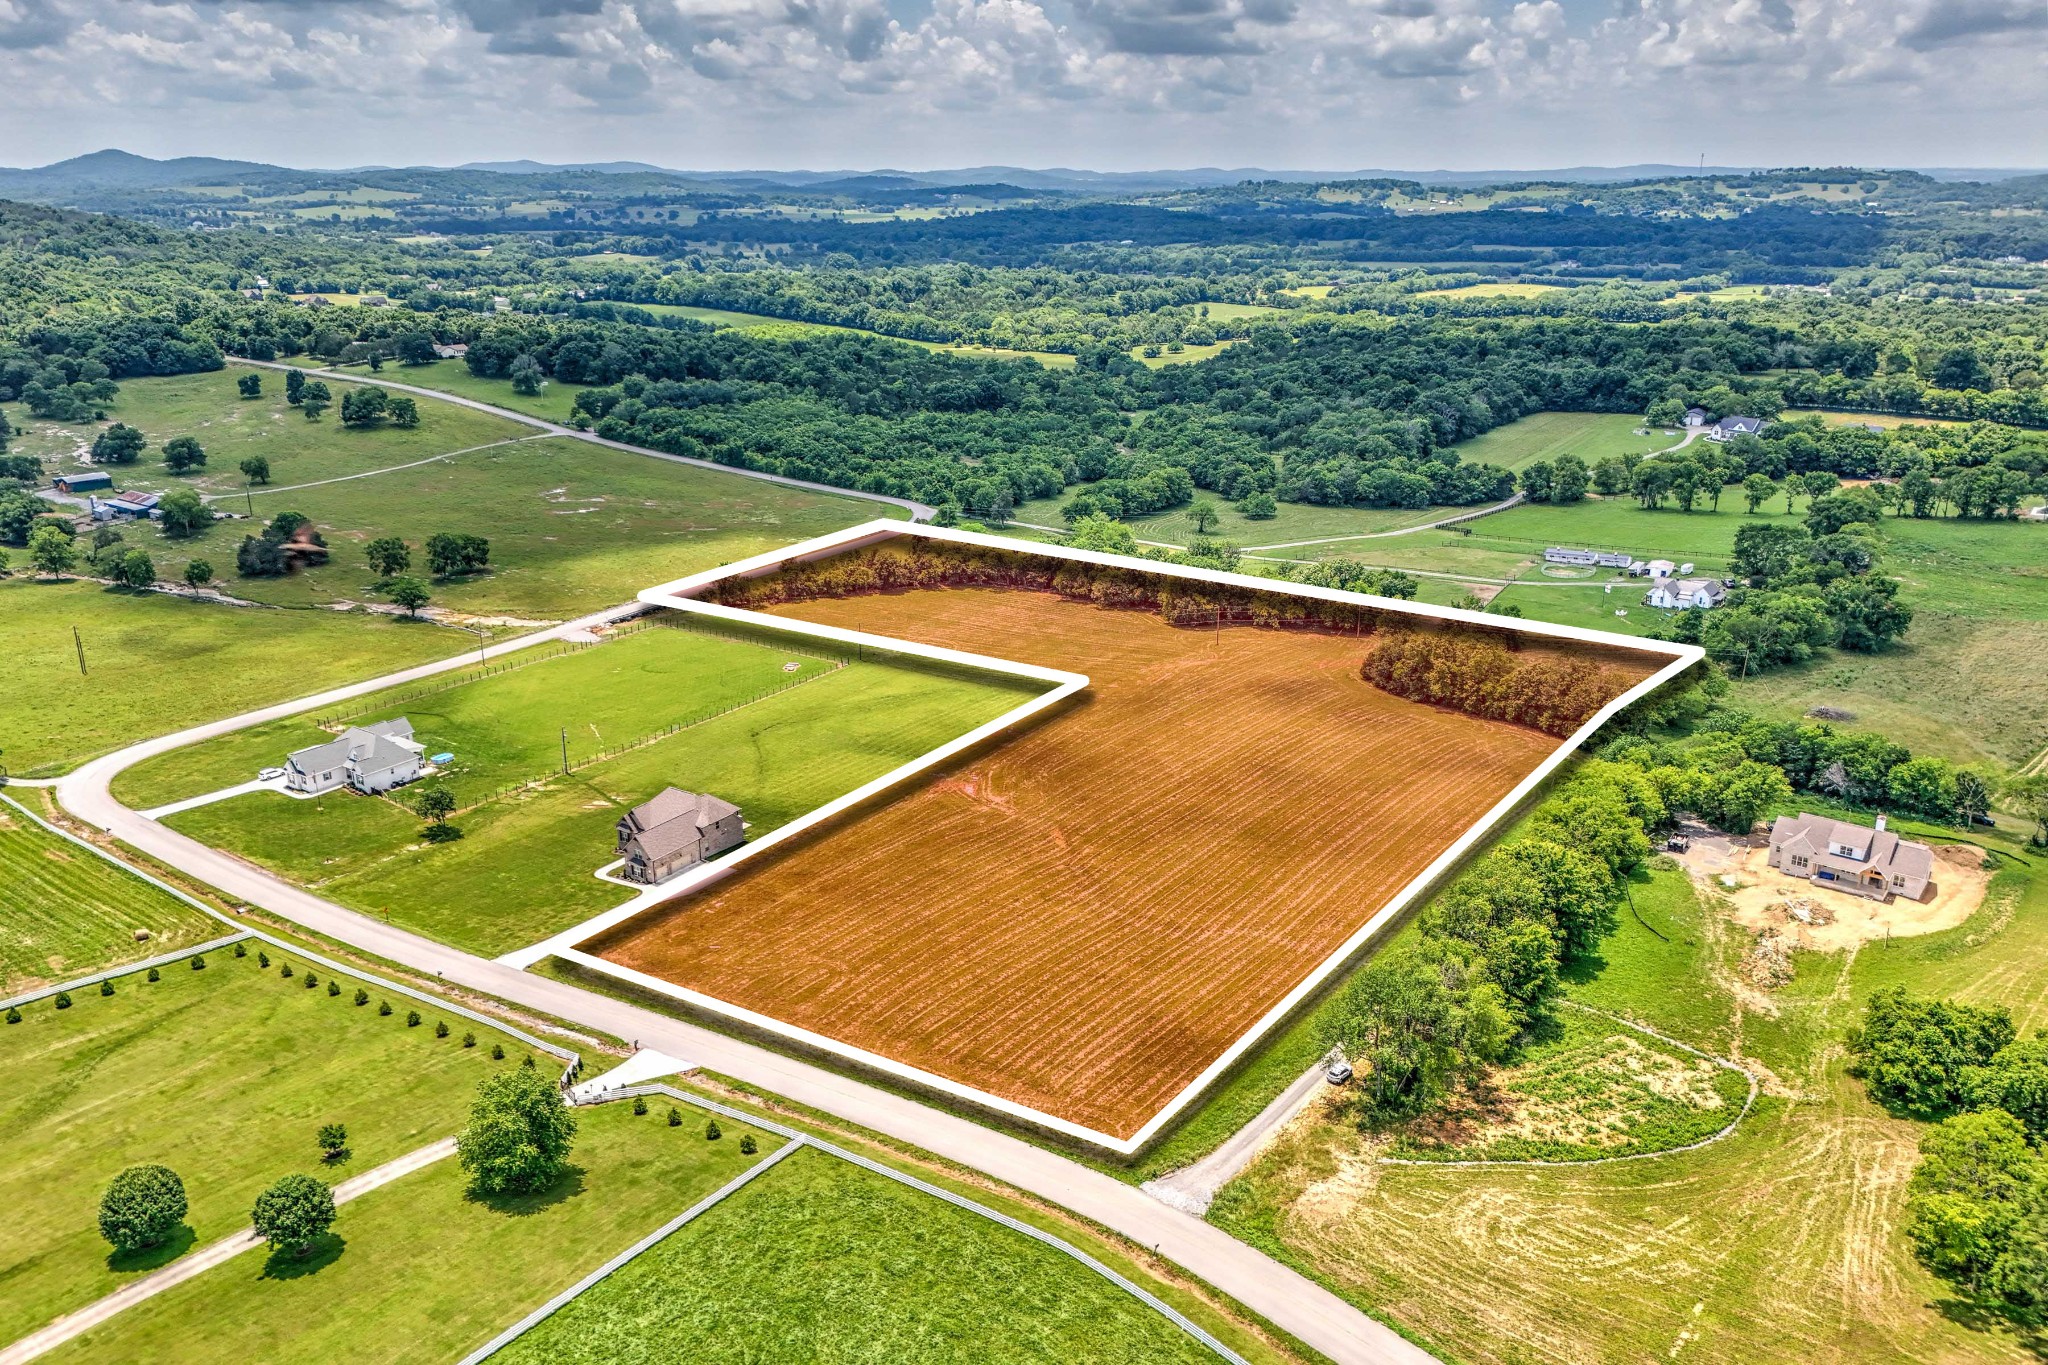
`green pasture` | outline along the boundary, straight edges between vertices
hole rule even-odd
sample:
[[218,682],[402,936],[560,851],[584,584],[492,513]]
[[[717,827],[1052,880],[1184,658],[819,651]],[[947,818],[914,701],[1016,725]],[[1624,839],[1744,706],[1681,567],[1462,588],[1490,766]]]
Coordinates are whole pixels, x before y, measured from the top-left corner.
[[[586,386],[549,380],[537,395],[516,394],[509,379],[475,377],[462,359],[438,359],[423,365],[386,364],[380,378],[472,399],[562,424],[570,422],[576,395]],[[461,410],[454,405],[445,405],[451,410]]]
[[[1565,983],[1569,998],[1640,1021],[1716,1055],[1740,1054],[1764,1083],[1757,1110],[1729,1138],[1694,1152],[1601,1165],[1360,1168],[1367,1150],[1341,1115],[1293,1130],[1220,1195],[1210,1220],[1309,1274],[1363,1308],[1395,1319],[1444,1359],[1519,1361],[1534,1340],[1556,1358],[1661,1358],[1682,1341],[1685,1358],[1766,1362],[1881,1359],[2000,1361],[2026,1358],[2023,1339],[1969,1312],[1951,1312],[1945,1291],[1915,1263],[1899,1224],[1920,1125],[1884,1114],[1844,1071],[1843,1037],[1872,991],[1891,984],[2008,1006],[2024,1032],[2048,1019],[2048,882],[2036,868],[2007,860],[1985,903],[1963,926],[1938,934],[1873,943],[1856,955],[1797,952],[1793,983],[1767,995],[1741,985],[1735,968],[1753,940],[1668,863],[1638,876],[1616,932]],[[1906,833],[1946,843],[1954,832],[1906,821]],[[2003,835],[1984,842],[2016,851]]]
[[1492,464],[1516,471],[1538,460],[1550,460],[1573,454],[1590,467],[1609,457],[1650,453],[1677,445],[1683,437],[1662,435],[1662,429],[1651,428],[1646,436],[1635,433],[1644,426],[1639,415],[1578,412],[1544,412],[1526,416],[1456,445],[1462,462]]
[[[316,611],[267,611],[116,589],[85,581],[42,582],[20,575],[0,582],[0,688],[10,701],[0,720],[0,745],[9,768],[19,776],[59,773],[96,754],[162,733],[474,648],[475,636],[426,623]],[[83,642],[87,672],[80,672],[74,628]]]
[[398,536],[412,547],[414,573],[425,573],[424,541],[439,530],[482,534],[491,541],[491,570],[481,574],[429,582],[435,605],[473,612],[558,620],[627,600],[641,588],[870,519],[903,516],[897,508],[856,498],[811,492],[562,438],[498,445],[388,474],[293,491],[255,492],[252,506],[260,518],[291,509],[312,518],[331,548],[328,563],[276,578],[242,578],[234,573],[235,549],[252,527],[245,521],[219,522],[198,537],[175,541],[140,528],[127,534],[152,553],[161,576],[175,576],[189,558],[205,558],[233,595],[284,605],[318,605],[379,599],[385,590],[364,556],[363,545],[381,536]]
[[614,825],[624,809],[671,785],[713,793],[739,804],[754,839],[1019,704],[1035,691],[981,675],[871,661],[850,665],[791,690],[455,817],[465,837],[439,846],[418,841],[419,819],[393,801],[339,793],[306,802],[263,791],[167,816],[165,823],[206,843],[232,850],[341,902],[481,953],[495,955],[536,941],[628,899],[629,891],[592,875],[614,858]]
[[981,1361],[1192,1362],[1216,1360],[1209,1350],[1149,1307],[1061,1253],[983,1218],[820,1152],[801,1150],[631,1263],[519,1340],[504,1354],[507,1362],[616,1363],[626,1365],[686,1358],[725,1365],[810,1361],[912,1365]]
[[[457,1161],[447,1158],[341,1206],[331,1233],[302,1264],[271,1258],[258,1248],[122,1313],[46,1358],[53,1361],[143,1360],[177,1362],[342,1359],[365,1362],[454,1361],[759,1159],[737,1151],[747,1126],[730,1122],[721,1140],[707,1141],[701,1119],[673,1129],[665,1123],[666,1105],[637,1118],[624,1103],[580,1111],[569,1176],[538,1195],[483,1199],[468,1197]],[[469,1086],[455,1080],[442,1086],[459,1111],[471,1097]],[[763,1151],[773,1150],[774,1136],[757,1134]]]
[[[115,874],[94,855],[48,832],[12,807],[0,803],[0,942],[0,997],[59,982],[228,933],[226,926],[139,878]],[[135,940],[137,930],[149,935],[144,942]]]
[[1422,291],[1421,296],[1431,297],[1494,298],[1535,298],[1560,290],[1563,286],[1531,282],[1503,282],[1480,283],[1457,287]]
[[[233,365],[217,372],[124,380],[105,423],[59,424],[29,417],[18,405],[8,405],[9,420],[24,433],[12,442],[13,452],[40,455],[47,475],[82,466],[93,439],[113,421],[140,428],[149,444],[135,465],[108,467],[117,488],[162,491],[184,485],[221,498],[220,510],[238,512],[247,509],[239,494],[252,488],[237,466],[256,454],[269,460],[273,490],[402,465],[443,453],[526,436],[531,430],[510,420],[453,405],[421,401],[419,426],[407,430],[385,422],[371,428],[343,426],[338,415],[342,394],[353,385],[327,378],[335,405],[315,423],[285,402],[283,372]],[[171,475],[161,462],[164,442],[178,436],[194,436],[207,452],[203,470],[189,475]],[[236,379],[253,371],[262,377],[264,394],[254,400],[239,397]]]
[[485,671],[455,672],[351,700],[320,714],[286,718],[154,757],[118,775],[114,794],[132,807],[145,809],[247,781],[260,768],[281,763],[285,753],[332,739],[339,726],[406,716],[429,754],[452,752],[456,758],[424,785],[445,785],[466,806],[502,788],[556,772],[565,760],[579,765],[599,752],[652,734],[670,725],[691,721],[831,670],[834,660],[760,640],[729,638],[679,627],[646,627],[594,646],[543,645],[490,662]]
[[[287,1173],[312,1172],[331,1182],[363,1172],[461,1128],[475,1082],[490,1071],[518,1066],[528,1050],[514,1039],[480,1025],[372,988],[368,1005],[353,1005],[354,978],[340,976],[342,995],[305,985],[305,962],[287,951],[255,944],[242,959],[225,950],[208,954],[204,971],[176,962],[150,983],[139,974],[118,978],[111,998],[87,988],[63,1011],[47,998],[23,1008],[21,1022],[0,1027],[0,1201],[9,1211],[8,1235],[0,1241],[0,1339],[12,1340],[244,1225],[255,1194]],[[98,1231],[94,1213],[106,1182],[127,1165],[168,1164],[182,1177],[190,1205],[186,1229],[159,1250],[131,1257],[113,1256]],[[327,1121],[348,1126],[350,1156],[323,1163],[314,1132]],[[127,880],[127,874],[103,863],[101,881]],[[424,1022],[408,1028],[406,1011],[417,1009]],[[279,969],[288,961],[300,971],[287,981]],[[503,1061],[489,1057],[494,1042],[506,1047]],[[394,1014],[379,1016],[380,999],[390,999]],[[272,966],[259,967],[258,949],[270,953]],[[433,1036],[444,1019],[450,1036]]]

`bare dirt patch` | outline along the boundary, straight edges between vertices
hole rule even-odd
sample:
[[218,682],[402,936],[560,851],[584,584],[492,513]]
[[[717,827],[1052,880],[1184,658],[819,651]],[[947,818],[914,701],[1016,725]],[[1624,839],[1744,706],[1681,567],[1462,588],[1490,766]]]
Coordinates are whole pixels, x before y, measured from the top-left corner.
[[1916,937],[1960,926],[1982,903],[1991,878],[1978,849],[1963,844],[1935,847],[1935,877],[1923,902],[1896,897],[1885,903],[1830,889],[1767,867],[1767,848],[1747,848],[1707,882],[1737,924],[1754,931],[1775,930],[1788,949],[1839,952],[1888,938]]
[[1297,631],[1175,628],[1150,612],[1107,610],[1034,590],[944,589],[803,602],[776,613],[1086,673],[1092,685],[1072,707],[864,817],[768,859],[662,914],[626,926],[591,950],[666,980],[1117,1136],[1134,1133],[1558,745],[1538,732],[1397,699],[1360,680],[1360,639]]

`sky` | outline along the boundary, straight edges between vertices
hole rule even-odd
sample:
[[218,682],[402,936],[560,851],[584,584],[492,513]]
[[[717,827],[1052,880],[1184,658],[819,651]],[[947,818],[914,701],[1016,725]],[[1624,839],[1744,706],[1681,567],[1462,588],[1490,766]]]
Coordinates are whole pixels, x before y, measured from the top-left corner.
[[306,166],[634,159],[685,169],[920,169],[995,164],[1125,170],[1189,167],[1483,169],[1661,162],[1742,165],[2048,166],[2048,0],[175,0],[0,0],[0,162],[29,166],[111,146],[151,156],[218,155]]

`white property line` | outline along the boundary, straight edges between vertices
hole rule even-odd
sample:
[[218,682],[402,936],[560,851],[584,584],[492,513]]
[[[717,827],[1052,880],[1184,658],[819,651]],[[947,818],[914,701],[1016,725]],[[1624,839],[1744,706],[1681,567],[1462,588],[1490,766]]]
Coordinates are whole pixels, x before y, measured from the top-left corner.
[[[338,962],[258,929],[248,928],[209,905],[117,857],[98,846],[52,824],[11,797],[0,792],[0,800],[48,832],[125,871],[216,920],[233,926],[239,931],[224,942],[240,938],[254,938],[323,968],[502,1032],[567,1064],[563,1074],[564,1082],[581,1066],[581,1055],[564,1046],[540,1038],[502,1020],[492,1018],[460,1004]],[[123,975],[137,969],[133,966],[115,969],[86,980],[88,985],[106,975]],[[172,961],[204,951],[208,944],[173,954]]]
[[729,874],[753,856],[846,811],[881,790],[898,785],[1060,701],[1087,684],[1087,678],[913,642],[697,601],[696,595],[724,581],[765,576],[780,569],[901,538],[952,543],[1017,555],[1035,555],[1250,591],[1303,598],[1487,630],[1663,656],[1670,662],[1599,710],[1132,1135],[1120,1138],[580,951],[578,945],[653,908],[640,905],[622,907],[498,961],[526,967],[550,954],[735,1022],[1125,1157],[1138,1153],[1505,820],[1610,718],[1705,658],[1699,646],[1636,638],[1584,628],[1498,616],[1243,574],[1228,573],[914,523],[877,520],[641,591],[642,603],[846,644],[869,645],[910,656],[1062,682],[1060,688],[892,772],[731,856],[675,881],[678,898]]
[[[583,963],[598,960],[572,950],[578,945],[666,901],[696,892],[804,833],[998,735],[1063,702],[1088,685],[1087,675],[906,642],[863,632],[813,625],[679,598],[678,607],[686,612],[857,646],[864,646],[1046,685],[1050,690],[838,797],[720,859],[700,864],[659,885],[662,895],[650,899],[645,893],[542,941],[500,956],[498,963],[524,969],[549,956],[564,956]],[[695,1000],[728,1011],[736,1008],[698,996]]]
[[644,1238],[624,1250],[475,1351],[464,1357],[458,1365],[478,1365],[520,1338],[592,1288],[808,1144],[805,1138],[797,1137],[746,1170]]

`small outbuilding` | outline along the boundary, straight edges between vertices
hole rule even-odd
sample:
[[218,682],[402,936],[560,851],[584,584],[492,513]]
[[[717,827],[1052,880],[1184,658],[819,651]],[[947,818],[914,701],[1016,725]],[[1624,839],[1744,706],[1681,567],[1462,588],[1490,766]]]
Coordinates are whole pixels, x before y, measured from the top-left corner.
[[617,853],[625,860],[621,873],[627,880],[651,885],[739,845],[744,839],[744,825],[739,807],[716,796],[689,792],[670,786],[646,802],[632,808],[616,823]]
[[1683,425],[1688,428],[1697,428],[1707,426],[1709,419],[1709,414],[1705,409],[1695,406],[1687,410],[1684,415]]
[[55,475],[51,484],[57,493],[73,494],[95,490],[110,489],[114,486],[112,475],[105,470],[84,470]]

